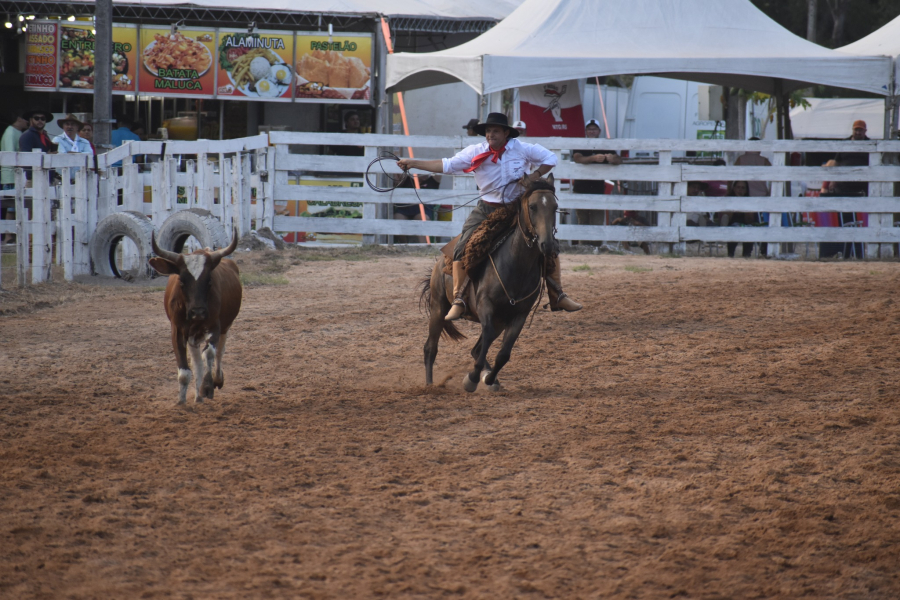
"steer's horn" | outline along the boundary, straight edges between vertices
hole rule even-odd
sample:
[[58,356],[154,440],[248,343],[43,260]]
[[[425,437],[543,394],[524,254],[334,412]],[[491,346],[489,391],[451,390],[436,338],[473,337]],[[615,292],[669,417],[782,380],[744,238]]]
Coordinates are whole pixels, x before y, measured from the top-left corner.
[[178,262],[179,257],[182,257],[182,255],[178,253],[165,250],[161,249],[158,245],[155,240],[155,232],[152,232],[151,237],[151,246],[154,253],[158,256],[170,262],[174,263]]
[[218,261],[234,252],[238,245],[239,238],[238,235],[238,231],[235,226],[233,229],[233,239],[231,243],[228,247],[215,251],[211,253],[211,259]]

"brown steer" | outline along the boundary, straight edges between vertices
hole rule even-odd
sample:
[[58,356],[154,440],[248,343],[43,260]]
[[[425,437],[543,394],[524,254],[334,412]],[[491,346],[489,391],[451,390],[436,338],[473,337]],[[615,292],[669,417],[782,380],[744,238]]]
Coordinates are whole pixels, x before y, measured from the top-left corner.
[[[202,402],[204,397],[213,399],[215,388],[221,388],[225,382],[221,362],[224,353],[227,333],[240,310],[242,294],[238,268],[232,260],[221,261],[236,249],[239,238],[235,229],[232,243],[226,248],[216,251],[198,250],[188,255],[161,250],[152,236],[152,249],[159,256],[149,259],[149,265],[162,275],[169,275],[164,301],[166,313],[171,324],[171,334],[178,367],[178,381],[180,385],[179,404],[185,403],[188,386],[192,378],[191,363],[196,371],[196,402]],[[188,363],[187,346],[191,349],[191,361]]]

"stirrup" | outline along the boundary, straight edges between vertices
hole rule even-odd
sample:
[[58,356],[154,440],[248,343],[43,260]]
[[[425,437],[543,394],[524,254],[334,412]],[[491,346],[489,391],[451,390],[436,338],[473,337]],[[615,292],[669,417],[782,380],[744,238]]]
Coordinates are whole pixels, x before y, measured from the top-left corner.
[[[464,316],[467,312],[467,306],[465,302],[462,298],[455,298],[451,306],[451,309],[446,316],[444,320],[449,321],[456,320]],[[454,312],[454,307],[461,307],[461,312],[451,318],[451,314]]]

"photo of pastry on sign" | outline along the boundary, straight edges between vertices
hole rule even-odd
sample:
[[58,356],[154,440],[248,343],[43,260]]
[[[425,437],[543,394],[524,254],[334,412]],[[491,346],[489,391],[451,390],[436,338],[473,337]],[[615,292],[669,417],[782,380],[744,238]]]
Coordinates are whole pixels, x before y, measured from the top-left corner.
[[297,82],[296,98],[309,98],[343,100],[349,99],[364,100],[369,98],[369,83],[371,76],[371,71],[360,58],[352,56],[346,57],[343,52],[330,50],[314,50],[301,56],[296,64]]

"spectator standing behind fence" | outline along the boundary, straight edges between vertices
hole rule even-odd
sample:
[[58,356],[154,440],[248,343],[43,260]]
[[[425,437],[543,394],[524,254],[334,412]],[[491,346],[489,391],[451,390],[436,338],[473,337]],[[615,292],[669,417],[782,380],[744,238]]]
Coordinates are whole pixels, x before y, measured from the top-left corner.
[[[19,152],[19,140],[22,134],[27,128],[29,124],[24,110],[19,110],[13,114],[10,125],[6,129],[0,139],[0,152]],[[10,191],[9,196],[5,193],[0,196],[0,220],[14,219],[15,210],[14,205],[15,199]],[[15,184],[15,167],[3,167],[0,173],[0,190],[14,190]],[[10,243],[13,238],[13,234],[3,234],[2,243]]]
[[469,120],[467,124],[463,125],[463,129],[467,130],[467,136],[474,137],[478,137],[477,131],[476,133],[475,128],[479,123],[479,120],[476,118],[474,118]]
[[92,154],[92,148],[90,142],[79,135],[80,131],[84,128],[84,124],[71,113],[65,117],[57,121],[57,125],[63,129],[63,133],[53,138],[52,142],[57,145],[58,153],[62,154],[67,153],[81,153]]
[[90,146],[92,154],[96,155],[96,150],[92,142],[93,138],[93,129],[91,123],[84,123],[82,129],[79,133],[80,136],[87,141]]
[[[768,218],[762,219],[760,213],[752,213],[739,212],[735,213],[721,213],[727,217],[727,222],[722,223],[723,226],[757,226],[768,222]],[[741,197],[751,197],[750,191],[751,187],[750,182],[740,180],[731,182],[728,188],[728,196]],[[753,242],[743,242],[742,247],[742,256],[746,258],[752,256],[753,246]],[[738,242],[727,242],[728,257],[734,257]],[[763,241],[760,245],[760,256],[765,256],[767,253],[767,243]]]
[[48,120],[52,118],[52,114],[46,111],[40,110],[36,110],[28,113],[29,128],[21,134],[19,141],[19,151],[24,152],[31,152],[35,149],[45,153],[55,152],[55,148],[51,140],[45,131],[45,127]]
[[523,121],[519,120],[514,122],[513,127],[515,129],[518,131],[520,136],[527,136],[527,124]]
[[[19,152],[33,152],[35,149],[45,153],[55,153],[56,147],[52,142],[44,129],[48,120],[52,118],[52,113],[41,110],[34,110],[27,114],[30,127],[23,132],[19,140]],[[31,180],[32,176],[32,172],[30,167],[24,169],[27,179]],[[50,171],[49,175],[51,182],[57,178],[55,171]]]
[[[868,196],[868,182],[834,182],[832,185],[832,192],[838,196]],[[840,152],[835,157],[836,166],[842,167],[851,166],[869,166],[869,154],[865,152]],[[852,125],[852,135],[847,139],[857,141],[868,140],[866,122],[862,120],[855,120]]]
[[[734,164],[737,166],[771,166],[770,161],[764,157],[761,156],[759,151],[751,151],[743,154],[737,158]],[[770,195],[768,183],[764,181],[749,181],[749,195],[754,197]],[[759,141],[760,137],[751,137],[749,141]]]
[[[572,159],[575,163],[584,165],[597,164],[618,165],[623,162],[616,152],[607,150],[572,150]],[[585,194],[605,194],[605,178],[596,180],[573,180],[572,193]],[[576,209],[577,224],[604,225],[603,211],[598,210]],[[603,131],[598,120],[592,118],[587,121],[585,127],[585,137],[591,139],[598,139]]]

